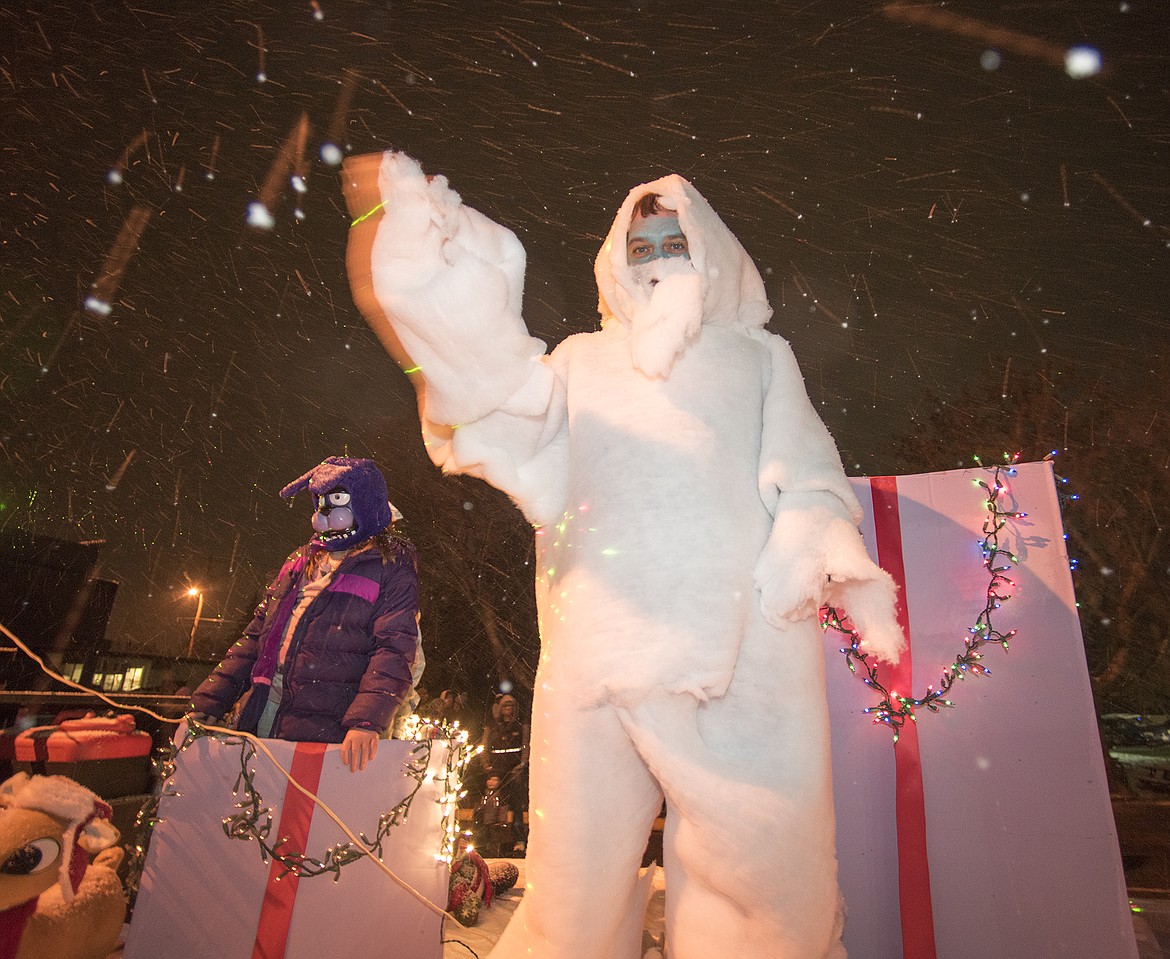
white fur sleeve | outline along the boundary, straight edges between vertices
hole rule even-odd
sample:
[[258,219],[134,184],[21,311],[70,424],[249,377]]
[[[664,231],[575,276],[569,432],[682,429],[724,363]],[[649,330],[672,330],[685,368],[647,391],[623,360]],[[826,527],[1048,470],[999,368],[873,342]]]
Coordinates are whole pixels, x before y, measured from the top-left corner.
[[426,394],[419,406],[424,438],[430,458],[445,472],[475,475],[508,494],[534,527],[555,524],[563,514],[566,487],[567,429],[564,386],[548,362],[539,364],[521,391],[496,409],[477,420],[452,428],[435,423],[427,414]]
[[383,155],[377,178],[381,215],[369,255],[372,292],[382,316],[370,319],[389,323],[418,376],[425,380],[427,416],[434,422],[455,426],[477,420],[523,391],[545,351],[544,343],[529,335],[521,316],[525,255],[522,245],[510,231],[463,204],[442,175],[427,178],[417,163],[403,154],[390,152]]
[[772,358],[772,376],[765,400],[760,477],[761,496],[773,515],[773,528],[754,569],[764,615],[771,623],[814,617],[822,604],[839,605],[848,613],[862,637],[862,646],[893,663],[906,644],[894,614],[895,586],[891,577],[869,558],[857,527],[862,512],[844,473],[834,442],[809,401],[800,372],[788,345],[781,338],[765,333]]
[[359,228],[351,232],[348,266],[355,298],[368,321],[416,385],[424,435],[431,458],[445,471],[478,475],[510,495],[532,521],[539,523],[554,510],[555,493],[538,466],[550,458],[538,455],[561,433],[564,413],[563,386],[548,363],[543,342],[529,335],[521,315],[526,252],[513,233],[464,204],[442,176],[427,177],[417,162],[402,153],[387,152],[379,158],[362,158],[346,167],[346,193]]

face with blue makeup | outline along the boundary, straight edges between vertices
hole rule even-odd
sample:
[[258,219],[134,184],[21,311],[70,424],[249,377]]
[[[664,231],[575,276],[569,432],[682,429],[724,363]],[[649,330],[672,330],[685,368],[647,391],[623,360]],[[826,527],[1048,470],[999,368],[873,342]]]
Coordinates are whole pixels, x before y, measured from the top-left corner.
[[680,257],[689,260],[689,249],[687,239],[680,227],[677,215],[667,210],[650,216],[637,215],[632,219],[627,239],[627,263],[632,266],[663,258]]
[[659,282],[672,275],[692,272],[688,241],[680,226],[676,212],[658,206],[655,198],[646,197],[636,206],[627,236],[627,261],[635,289],[644,302],[648,302]]

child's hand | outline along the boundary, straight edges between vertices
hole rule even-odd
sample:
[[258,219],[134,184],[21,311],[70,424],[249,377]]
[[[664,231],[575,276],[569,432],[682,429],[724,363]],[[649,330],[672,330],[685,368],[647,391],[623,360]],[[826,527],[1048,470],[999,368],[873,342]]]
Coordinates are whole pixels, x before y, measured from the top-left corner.
[[375,731],[357,728],[348,730],[342,744],[340,756],[343,764],[349,765],[351,772],[363,771],[376,754],[379,736]]

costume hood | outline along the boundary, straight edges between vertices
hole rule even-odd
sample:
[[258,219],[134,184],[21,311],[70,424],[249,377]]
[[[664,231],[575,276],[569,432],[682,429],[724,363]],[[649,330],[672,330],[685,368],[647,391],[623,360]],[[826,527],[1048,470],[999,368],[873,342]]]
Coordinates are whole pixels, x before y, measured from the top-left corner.
[[629,326],[636,307],[636,288],[627,258],[627,237],[636,203],[649,193],[659,194],[661,206],[677,213],[680,227],[688,242],[690,261],[700,278],[703,324],[762,328],[772,314],[758,270],[736,238],[699,192],[683,177],[672,174],[634,188],[621,206],[595,262],[595,272],[599,293],[599,307],[603,326],[614,320]]
[[330,550],[347,549],[381,532],[389,527],[395,515],[394,509],[388,500],[388,492],[384,477],[374,460],[346,457],[330,457],[279,491],[282,498],[289,498],[306,489],[315,496],[322,496],[341,486],[351,495],[349,507],[353,514],[353,527],[342,536],[319,534],[313,538]]

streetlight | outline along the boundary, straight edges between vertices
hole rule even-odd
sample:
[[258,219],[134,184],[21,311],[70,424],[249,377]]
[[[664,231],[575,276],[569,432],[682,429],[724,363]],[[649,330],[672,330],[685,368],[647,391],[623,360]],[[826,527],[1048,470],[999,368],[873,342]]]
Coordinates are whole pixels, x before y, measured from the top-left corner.
[[193,655],[196,632],[200,619],[204,601],[204,594],[198,587],[192,587],[187,590],[187,596],[197,596],[198,600],[190,634],[187,656],[190,659]]
[[197,605],[191,628],[187,654],[188,659],[193,657],[196,633],[199,623],[206,622],[224,624],[225,620],[222,616],[202,617],[202,613],[205,595],[201,588],[193,586],[186,590],[186,596],[198,597]]

